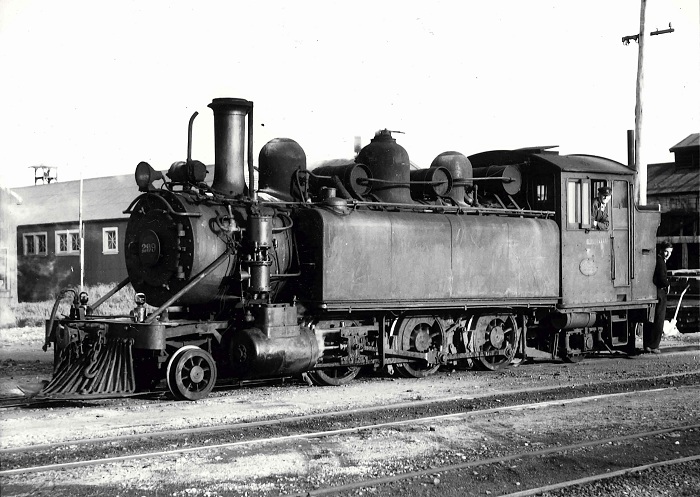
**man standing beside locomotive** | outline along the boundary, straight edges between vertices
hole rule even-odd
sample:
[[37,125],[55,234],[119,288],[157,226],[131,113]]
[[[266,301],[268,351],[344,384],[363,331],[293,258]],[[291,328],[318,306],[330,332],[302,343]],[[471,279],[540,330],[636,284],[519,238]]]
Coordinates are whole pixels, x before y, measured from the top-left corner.
[[597,230],[607,230],[609,227],[609,220],[607,210],[607,204],[611,197],[611,188],[603,186],[598,189],[598,195],[592,203],[592,220],[593,228]]
[[672,254],[673,248],[671,243],[666,241],[661,244],[660,249],[657,255],[655,271],[653,277],[653,282],[657,289],[657,293],[658,303],[657,303],[653,322],[649,326],[645,326],[644,347],[645,352],[649,353],[660,354],[659,346],[663,331],[663,327],[666,313],[667,299],[667,292],[669,285],[666,262]]

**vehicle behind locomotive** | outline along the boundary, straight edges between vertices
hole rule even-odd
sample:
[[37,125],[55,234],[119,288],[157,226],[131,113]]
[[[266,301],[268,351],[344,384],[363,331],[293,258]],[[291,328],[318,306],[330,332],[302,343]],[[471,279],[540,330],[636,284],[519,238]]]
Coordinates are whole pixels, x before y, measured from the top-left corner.
[[[93,305],[76,292],[69,316],[57,317],[58,300],[48,324],[46,345],[54,345],[55,374],[41,396],[76,397],[128,395],[166,385],[176,398],[193,400],[207,396],[219,378],[266,378],[305,373],[318,385],[339,385],[352,380],[363,367],[390,368],[409,378],[433,374],[441,365],[476,366],[496,371],[536,353],[575,362],[594,350],[634,351],[636,326],[648,319],[656,300],[652,279],[658,210],[634,206],[633,172],[617,162],[593,156],[561,155],[542,148],[486,152],[467,157],[455,151],[439,154],[428,169],[411,170],[408,154],[384,129],[351,161],[331,161],[308,171],[304,151],[293,139],[271,139],[259,153],[257,190],[253,188],[253,103],[243,99],[219,98],[209,104],[214,113],[215,165],[213,182],[206,183],[207,166],[189,157],[162,174],[143,161],[136,168],[135,179],[141,193],[126,210],[130,214],[123,247],[128,278]],[[610,230],[593,230],[590,217],[591,194],[602,185],[613,189]],[[97,308],[126,283],[138,292],[130,317],[101,316]]]

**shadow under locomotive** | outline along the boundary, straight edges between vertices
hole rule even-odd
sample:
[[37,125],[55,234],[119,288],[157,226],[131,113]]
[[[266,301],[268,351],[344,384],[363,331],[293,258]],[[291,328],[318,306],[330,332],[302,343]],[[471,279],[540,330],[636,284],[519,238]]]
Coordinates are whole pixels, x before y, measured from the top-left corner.
[[[212,100],[215,136],[214,182],[206,183],[206,166],[192,158],[173,164],[164,176],[142,161],[134,174],[141,194],[130,205],[124,248],[128,278],[94,304],[76,291],[69,316],[57,317],[56,305],[47,326],[46,346],[54,346],[54,377],[38,396],[67,398],[132,394],[165,384],[176,398],[193,400],[207,396],[219,378],[256,379],[305,374],[318,385],[339,385],[352,380],[362,368],[392,368],[405,377],[425,377],[443,365],[474,366],[494,371],[522,361],[535,352],[574,362],[595,351],[634,351],[636,329],[652,315],[656,299],[652,280],[659,209],[634,206],[634,171],[605,158],[581,155],[562,156],[546,147],[486,152],[467,157],[454,151],[439,154],[428,169],[412,170],[407,151],[384,129],[351,160],[329,161],[309,171],[303,149],[288,137],[269,141],[258,154],[258,189],[247,187],[255,183],[253,160],[253,103],[243,99],[220,98]],[[131,316],[99,316],[99,306],[127,283],[138,292]],[[602,185],[612,189],[609,229],[595,230],[590,208],[593,194]]]

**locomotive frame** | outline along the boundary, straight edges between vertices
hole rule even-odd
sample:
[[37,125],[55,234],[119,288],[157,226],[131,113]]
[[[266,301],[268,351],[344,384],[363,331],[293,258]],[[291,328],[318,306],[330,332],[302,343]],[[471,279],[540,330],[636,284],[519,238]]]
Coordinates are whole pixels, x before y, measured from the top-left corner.
[[[165,176],[141,162],[134,173],[141,194],[125,211],[130,214],[124,249],[129,278],[92,305],[76,291],[69,316],[56,317],[60,295],[46,327],[46,346],[54,346],[54,377],[39,395],[51,397],[84,397],[130,395],[165,385],[177,399],[195,400],[207,396],[220,378],[246,379],[305,374],[318,385],[340,385],[353,380],[362,368],[391,369],[405,377],[426,377],[445,365],[497,370],[539,355],[574,362],[595,351],[621,351],[634,354],[637,328],[652,316],[656,300],[652,277],[659,208],[634,206],[634,171],[614,161],[589,155],[560,155],[546,147],[485,152],[467,157],[454,151],[438,155],[430,168],[411,172],[407,152],[384,129],[351,161],[335,161],[308,172],[304,151],[293,139],[273,139],[260,151],[258,190],[247,187],[255,184],[252,151],[253,104],[245,99],[213,99],[216,159],[213,183],[205,183],[206,166],[191,158],[191,142],[186,161],[173,164]],[[610,229],[594,231],[590,218],[591,193],[601,186],[613,188]],[[131,316],[100,316],[98,306],[128,283],[138,292]],[[249,165],[246,185],[244,161]]]

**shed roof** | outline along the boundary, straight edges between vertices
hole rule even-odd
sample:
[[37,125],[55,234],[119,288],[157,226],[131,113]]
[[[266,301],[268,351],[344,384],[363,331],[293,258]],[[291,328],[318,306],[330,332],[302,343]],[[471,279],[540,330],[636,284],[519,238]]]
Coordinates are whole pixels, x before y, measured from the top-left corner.
[[648,195],[656,195],[673,194],[695,192],[700,192],[700,171],[696,168],[680,167],[674,162],[668,163],[649,164],[647,167],[647,191]]
[[[11,189],[22,201],[11,209],[18,226],[78,222],[79,214],[80,180],[76,180],[15,188]],[[85,222],[104,220],[127,219],[130,215],[122,213],[140,193],[133,174],[83,179],[83,218]],[[206,183],[211,185],[214,174],[214,165],[208,165]]]
[[[80,197],[80,181],[59,182],[11,189],[22,199],[21,205],[14,206],[13,210],[18,225],[32,225],[77,222],[79,217]],[[84,179],[82,200],[83,220],[88,221],[128,218],[123,212],[139,193],[133,174],[125,175]]]
[[[674,162],[647,164],[647,195],[663,195],[689,193],[700,193],[700,171],[697,166],[697,157],[694,163],[681,160],[681,164]],[[690,151],[700,155],[700,133],[692,133],[668,150],[672,152]],[[679,160],[677,155],[675,160]]]
[[700,149],[700,133],[693,133],[669,149],[670,152],[675,152],[691,148],[696,148]]

